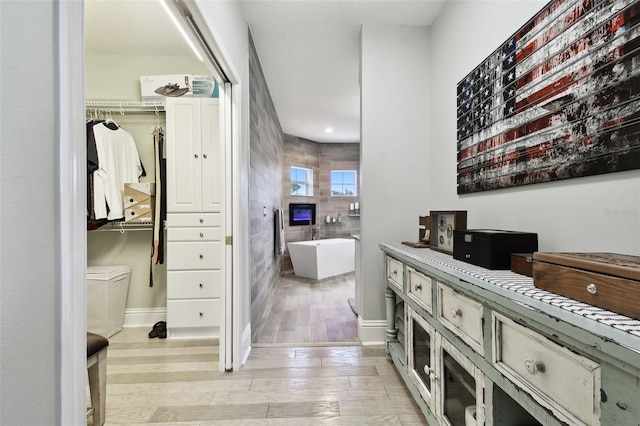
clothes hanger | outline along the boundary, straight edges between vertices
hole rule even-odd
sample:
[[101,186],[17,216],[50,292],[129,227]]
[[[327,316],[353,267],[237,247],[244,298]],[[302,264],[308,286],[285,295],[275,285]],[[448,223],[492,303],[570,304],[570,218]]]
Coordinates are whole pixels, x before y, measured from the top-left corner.
[[103,124],[103,125],[111,130],[117,130],[119,127],[117,123],[113,120],[110,108]]

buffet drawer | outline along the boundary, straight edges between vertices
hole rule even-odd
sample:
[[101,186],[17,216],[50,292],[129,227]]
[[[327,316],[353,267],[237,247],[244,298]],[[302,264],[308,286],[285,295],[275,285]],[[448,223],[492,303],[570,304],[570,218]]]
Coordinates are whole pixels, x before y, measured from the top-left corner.
[[223,239],[222,234],[222,229],[218,227],[211,227],[189,228],[167,228],[167,240],[171,242],[180,241],[220,241]]
[[598,363],[577,354],[555,343],[543,336],[497,313],[493,313],[493,362],[496,368],[529,392],[540,403],[550,408],[558,417],[563,418],[573,424],[600,425],[600,367]]
[[391,257],[387,257],[387,277],[388,281],[401,290],[403,290],[404,274],[404,267],[403,263]]
[[432,313],[432,279],[411,267],[407,266],[406,272],[407,276],[407,284],[408,292],[417,303],[423,307],[430,313]]
[[437,282],[437,295],[438,317],[439,321],[479,353],[483,354],[483,305],[455,291],[442,283]]
[[222,258],[221,254],[222,246],[222,242],[169,242],[167,245],[167,270],[174,270],[212,269],[221,269]]
[[191,299],[220,297],[222,284],[220,270],[210,270],[205,271],[167,271],[167,299]]
[[220,299],[206,299],[202,300],[167,300],[167,322],[171,328],[190,327],[211,327],[220,325]]

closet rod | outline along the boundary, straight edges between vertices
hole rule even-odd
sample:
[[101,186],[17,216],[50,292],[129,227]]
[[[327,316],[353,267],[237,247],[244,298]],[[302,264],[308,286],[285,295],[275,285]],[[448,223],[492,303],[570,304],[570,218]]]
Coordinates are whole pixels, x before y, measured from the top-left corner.
[[88,100],[84,103],[86,108],[102,108],[100,109],[109,108],[126,111],[151,112],[163,112],[165,107],[162,102],[148,102],[126,101],[112,101],[92,100]]

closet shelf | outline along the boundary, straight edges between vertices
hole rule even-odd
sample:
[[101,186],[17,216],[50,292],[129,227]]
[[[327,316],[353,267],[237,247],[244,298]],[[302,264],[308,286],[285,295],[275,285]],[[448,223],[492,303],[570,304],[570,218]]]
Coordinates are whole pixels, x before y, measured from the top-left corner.
[[160,101],[152,102],[124,101],[90,100],[85,101],[85,108],[106,108],[117,109],[123,112],[127,111],[146,112],[162,112],[165,108],[164,103]]
[[132,230],[153,230],[153,223],[141,223],[118,221],[112,221],[114,222],[109,222],[94,231],[94,232],[107,231],[118,231],[122,232]]

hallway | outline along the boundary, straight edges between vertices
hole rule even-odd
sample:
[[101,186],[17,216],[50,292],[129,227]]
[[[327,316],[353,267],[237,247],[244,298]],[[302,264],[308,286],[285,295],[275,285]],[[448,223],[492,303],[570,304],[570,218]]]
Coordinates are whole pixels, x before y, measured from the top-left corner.
[[197,425],[302,425],[325,424],[354,425],[427,425],[424,419],[392,364],[387,361],[383,346],[309,347],[259,347],[253,349],[244,368],[237,372],[217,372],[218,348],[216,341],[199,340],[179,341],[147,339],[147,328],[127,328],[111,338],[108,355],[106,426],[138,423]]
[[357,332],[357,318],[349,304],[349,299],[353,300],[355,296],[355,274],[351,273],[318,281],[299,277],[292,274],[285,275],[279,280],[271,308],[266,310],[267,316],[260,321],[253,343],[258,345],[267,344],[352,343],[359,343]]

